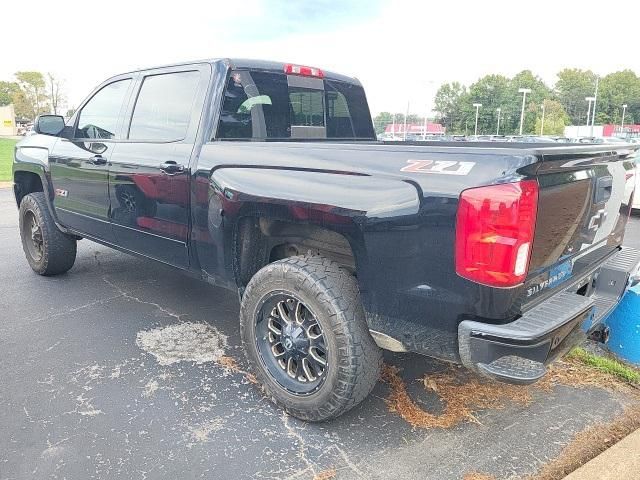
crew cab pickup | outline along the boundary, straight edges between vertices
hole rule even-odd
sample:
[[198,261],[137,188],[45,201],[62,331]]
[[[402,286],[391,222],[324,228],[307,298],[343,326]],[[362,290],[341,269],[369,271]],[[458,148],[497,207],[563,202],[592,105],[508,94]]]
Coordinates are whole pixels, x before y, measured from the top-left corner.
[[314,422],[338,416],[365,398],[378,380],[382,349],[413,352],[464,365],[481,375],[524,385],[542,378],[549,363],[592,334],[607,337],[601,321],[636,279],[640,253],[621,246],[634,195],[634,145],[564,145],[507,143],[377,142],[363,87],[356,79],[307,66],[259,61],[220,59],[129,72],[107,80],[91,93],[70,120],[47,114],[36,119],[35,134],[17,144],[13,172],[24,253],[33,270],[42,275],[62,274],[74,265],[77,239],[84,238],[122,251],[162,262],[238,293],[241,301],[240,331],[249,364],[269,398],[295,416]]

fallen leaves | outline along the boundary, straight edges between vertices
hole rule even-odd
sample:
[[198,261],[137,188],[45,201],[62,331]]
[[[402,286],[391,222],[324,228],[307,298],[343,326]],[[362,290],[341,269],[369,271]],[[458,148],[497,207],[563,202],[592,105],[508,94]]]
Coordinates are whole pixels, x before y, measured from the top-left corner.
[[240,374],[244,376],[246,380],[253,384],[258,384],[258,381],[254,374],[243,369],[239,365],[235,359],[226,355],[224,355],[218,358],[217,363],[232,372]]
[[500,409],[505,407],[507,401],[525,405],[531,402],[531,394],[522,387],[494,382],[486,382],[481,378],[469,374],[467,379],[462,373],[451,370],[425,377],[423,381],[424,387],[438,394],[444,403],[443,410],[440,414],[430,413],[418,406],[410,397],[397,367],[384,364],[382,374],[383,380],[390,385],[391,391],[386,401],[390,411],[398,413],[401,417],[412,425],[423,428],[450,428],[465,420],[479,422],[473,414],[477,410],[492,408]]
[[558,384],[577,388],[594,387],[618,391],[626,391],[637,396],[640,391],[614,375],[594,368],[575,359],[568,358],[556,363],[550,369],[548,374],[539,382],[531,386],[511,385],[486,379],[461,368],[451,368],[440,373],[426,375],[421,381],[425,389],[438,395],[443,403],[442,413],[434,413],[427,411],[413,401],[408,392],[397,367],[385,364],[382,371],[382,380],[390,386],[390,392],[385,401],[390,411],[395,412],[413,426],[424,428],[451,428],[464,421],[479,423],[474,413],[480,410],[505,408],[507,404],[527,405],[533,401],[533,392],[537,390],[550,391]]
[[313,478],[313,480],[330,480],[335,478],[337,474],[336,470],[332,468],[333,469],[328,469],[317,473]]
[[464,475],[463,480],[495,480],[495,477],[491,475],[484,474],[476,472],[472,472]]

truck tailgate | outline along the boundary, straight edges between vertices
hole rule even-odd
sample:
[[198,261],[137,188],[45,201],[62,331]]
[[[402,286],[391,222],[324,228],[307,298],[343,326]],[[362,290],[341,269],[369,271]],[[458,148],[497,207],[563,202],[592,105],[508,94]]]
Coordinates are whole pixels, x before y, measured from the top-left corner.
[[622,244],[625,229],[631,206],[634,187],[634,149],[619,149],[615,151],[604,151],[573,153],[544,154],[537,172],[539,187],[538,214],[526,289],[526,303],[531,303],[546,297],[570,279],[574,279],[602,261]]

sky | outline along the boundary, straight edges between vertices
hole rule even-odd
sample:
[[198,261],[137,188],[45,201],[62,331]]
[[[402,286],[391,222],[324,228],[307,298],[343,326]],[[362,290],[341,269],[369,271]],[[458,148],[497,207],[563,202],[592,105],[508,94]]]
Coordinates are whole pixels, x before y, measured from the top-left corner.
[[440,83],[456,80],[468,85],[485,74],[497,73],[509,76],[528,68],[551,86],[558,71],[566,67],[590,69],[601,75],[628,68],[640,75],[640,1],[628,0],[609,2],[586,0],[541,0],[533,1],[465,0],[369,0],[281,0],[203,1],[181,0],[81,2],[72,0],[3,1],[1,30],[4,41],[0,49],[0,80],[12,80],[15,71],[32,70],[51,72],[63,80],[70,108],[78,105],[93,88],[108,77],[129,70],[203,58],[238,57],[283,61],[313,66],[357,77],[366,89],[372,112],[389,111],[404,112],[408,102],[410,112],[421,114],[432,108],[433,97]]

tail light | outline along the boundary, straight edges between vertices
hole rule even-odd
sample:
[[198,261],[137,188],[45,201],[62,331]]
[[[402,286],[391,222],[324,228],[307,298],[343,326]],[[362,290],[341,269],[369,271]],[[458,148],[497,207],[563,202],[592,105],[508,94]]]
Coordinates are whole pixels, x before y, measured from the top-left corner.
[[455,261],[457,274],[472,281],[496,287],[510,287],[520,284],[526,278],[535,229],[538,198],[538,185],[536,181],[529,180],[521,182],[502,184],[464,190],[460,197],[457,215],[456,230]]
[[284,67],[284,72],[287,74],[291,74],[303,76],[307,76],[319,78],[324,78],[324,73],[321,69],[313,67],[299,65],[289,64],[285,64]]

